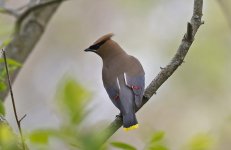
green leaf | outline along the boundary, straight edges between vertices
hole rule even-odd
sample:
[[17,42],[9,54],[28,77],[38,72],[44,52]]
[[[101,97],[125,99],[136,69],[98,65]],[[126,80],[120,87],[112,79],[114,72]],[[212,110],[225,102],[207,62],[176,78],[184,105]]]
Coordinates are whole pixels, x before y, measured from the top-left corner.
[[3,150],[21,150],[21,149],[18,145],[18,139],[16,135],[12,132],[12,130],[7,123],[4,123],[0,125],[0,149]]
[[5,83],[1,81],[0,82],[0,91],[2,91],[6,90],[7,87]]
[[168,148],[162,145],[159,144],[155,144],[151,146],[147,149],[150,150],[168,150]]
[[49,137],[54,135],[55,131],[53,130],[43,129],[45,130],[36,130],[30,133],[29,138],[32,143],[44,144],[48,144],[49,138]]
[[111,145],[116,148],[118,148],[124,150],[136,150],[136,148],[128,144],[121,142],[112,142]]
[[[22,65],[22,64],[12,59],[8,58],[7,59],[7,64],[10,65],[17,67],[21,67]],[[0,63],[4,63],[4,59],[2,58],[0,58]]]
[[[12,59],[7,58],[7,61],[9,73],[13,72],[14,71],[23,65],[20,64],[20,63]],[[1,68],[0,73],[0,82],[3,82],[1,83],[0,84],[0,91],[1,91],[5,90],[5,86],[4,82],[6,77],[6,71],[5,66]],[[1,64],[5,65],[4,60],[4,58],[0,58],[0,64]]]
[[78,123],[83,119],[84,115],[84,111],[85,105],[87,101],[89,98],[89,93],[87,90],[74,80],[72,79],[67,79],[58,91],[58,95],[59,105],[62,110],[66,113],[67,113],[66,116],[68,116],[70,122],[76,125]]
[[0,114],[4,116],[5,114],[5,109],[1,99],[0,100]]
[[165,133],[162,131],[159,131],[155,132],[152,136],[150,141],[146,147],[147,147],[147,150],[167,150],[169,149],[165,146],[164,145],[164,141]]
[[187,146],[189,150],[208,150],[212,149],[212,148],[214,144],[214,139],[208,134],[200,133],[202,134],[198,134],[193,137],[190,141]]
[[0,49],[4,48],[5,47],[10,44],[10,43],[13,39],[11,37],[3,41],[2,46],[1,44]]
[[151,139],[151,143],[154,143],[160,141],[164,138],[165,134],[163,131],[159,131],[155,133],[154,133]]

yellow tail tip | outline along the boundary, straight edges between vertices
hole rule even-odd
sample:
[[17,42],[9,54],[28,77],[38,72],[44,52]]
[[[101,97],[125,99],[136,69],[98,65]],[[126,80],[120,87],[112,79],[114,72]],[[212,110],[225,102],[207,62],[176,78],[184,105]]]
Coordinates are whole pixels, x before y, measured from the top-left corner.
[[122,128],[125,130],[123,131],[128,131],[136,129],[139,127],[139,124],[138,124],[131,126],[127,128]]

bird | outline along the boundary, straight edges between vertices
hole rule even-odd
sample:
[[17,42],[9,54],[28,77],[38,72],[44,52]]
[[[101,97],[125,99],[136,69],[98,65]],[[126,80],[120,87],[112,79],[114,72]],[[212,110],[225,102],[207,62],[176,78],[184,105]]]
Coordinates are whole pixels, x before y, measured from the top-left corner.
[[114,35],[113,33],[109,33],[99,38],[91,46],[84,50],[86,52],[93,52],[100,56],[103,62],[102,75],[103,84],[109,97],[114,105],[120,110],[120,114],[122,118],[123,125],[123,129],[126,131],[132,130],[138,128],[139,126],[135,113],[136,113],[136,109],[141,107],[142,103],[142,99],[144,94],[145,80],[145,73],[143,68],[141,64],[138,59],[133,56],[127,54],[120,46],[118,43],[111,39]]

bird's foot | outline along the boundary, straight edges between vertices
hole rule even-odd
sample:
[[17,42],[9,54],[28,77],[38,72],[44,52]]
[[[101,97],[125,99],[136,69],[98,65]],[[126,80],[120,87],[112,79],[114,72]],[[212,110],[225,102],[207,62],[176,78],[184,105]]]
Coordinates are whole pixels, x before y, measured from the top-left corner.
[[120,115],[116,115],[116,118],[122,119],[122,113],[118,114]]

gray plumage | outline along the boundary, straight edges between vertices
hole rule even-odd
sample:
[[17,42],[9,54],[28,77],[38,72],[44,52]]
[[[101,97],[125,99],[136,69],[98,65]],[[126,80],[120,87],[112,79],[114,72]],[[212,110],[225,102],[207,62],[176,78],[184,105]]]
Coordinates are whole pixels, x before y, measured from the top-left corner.
[[102,58],[103,62],[102,77],[104,86],[110,98],[113,103],[120,111],[123,117],[123,125],[125,129],[129,130],[131,126],[133,128],[138,128],[138,123],[135,115],[135,111],[136,107],[140,107],[142,103],[142,99],[144,91],[144,83],[145,79],[144,75],[145,75],[143,68],[139,61],[134,57],[127,54],[115,41],[111,40],[112,34],[107,34],[100,38],[91,46],[84,51],[91,51],[96,53]]

